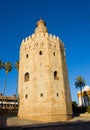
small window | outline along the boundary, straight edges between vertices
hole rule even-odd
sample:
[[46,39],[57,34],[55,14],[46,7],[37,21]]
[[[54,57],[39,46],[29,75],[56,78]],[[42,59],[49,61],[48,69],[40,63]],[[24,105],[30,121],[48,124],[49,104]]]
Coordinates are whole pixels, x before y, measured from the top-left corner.
[[55,56],[55,52],[53,52],[54,57]]
[[59,79],[57,71],[54,71],[54,79]]
[[58,98],[59,94],[59,93],[56,94]]
[[25,96],[26,100],[28,97],[27,93]]
[[42,55],[42,51],[39,51],[39,55]]
[[43,93],[42,94],[41,92],[40,97],[43,97]]
[[30,55],[26,54],[26,58],[28,58],[28,56]]
[[29,72],[25,73],[24,80],[25,82],[29,81],[29,73],[27,73]]
[[56,48],[56,44],[54,47]]

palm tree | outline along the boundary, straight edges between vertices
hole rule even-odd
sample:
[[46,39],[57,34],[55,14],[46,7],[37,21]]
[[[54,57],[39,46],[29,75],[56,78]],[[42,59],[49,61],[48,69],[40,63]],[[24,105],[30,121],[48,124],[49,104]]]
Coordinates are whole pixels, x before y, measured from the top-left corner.
[[[18,73],[19,73],[19,61],[16,61],[15,64],[15,68],[16,68]],[[18,96],[17,92],[18,88],[18,75],[17,76],[17,80],[16,93],[16,98]],[[16,100],[15,102],[15,108],[16,106]]]
[[78,76],[76,79],[75,84],[76,88],[80,88],[81,98],[82,105],[83,107],[83,102],[82,89],[85,85],[86,83],[82,76]]
[[12,64],[9,62],[7,62],[3,64],[3,68],[5,69],[6,74],[6,78],[5,79],[3,92],[2,101],[2,106],[3,104],[3,98],[5,93],[7,80],[8,76],[8,74],[12,69]]

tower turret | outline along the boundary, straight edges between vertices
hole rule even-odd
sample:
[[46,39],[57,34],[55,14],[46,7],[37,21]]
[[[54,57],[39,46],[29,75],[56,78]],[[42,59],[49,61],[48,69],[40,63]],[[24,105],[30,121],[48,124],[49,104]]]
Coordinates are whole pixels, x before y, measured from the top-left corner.
[[37,28],[35,29],[35,33],[46,33],[47,31],[46,24],[41,18],[36,24]]

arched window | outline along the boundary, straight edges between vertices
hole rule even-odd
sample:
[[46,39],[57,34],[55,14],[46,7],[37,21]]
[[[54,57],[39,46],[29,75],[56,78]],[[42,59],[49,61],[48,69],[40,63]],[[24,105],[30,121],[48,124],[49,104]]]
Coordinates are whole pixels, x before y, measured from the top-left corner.
[[39,51],[39,55],[42,55],[42,51]]
[[24,79],[25,83],[27,81],[29,81],[29,73],[27,73],[29,72],[25,73]]
[[56,71],[54,71],[54,79],[59,79],[58,74],[58,72]]

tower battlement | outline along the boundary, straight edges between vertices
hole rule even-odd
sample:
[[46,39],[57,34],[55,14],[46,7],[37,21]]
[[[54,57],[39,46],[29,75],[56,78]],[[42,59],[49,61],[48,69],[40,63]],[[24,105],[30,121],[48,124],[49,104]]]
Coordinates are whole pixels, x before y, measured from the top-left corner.
[[33,34],[29,36],[22,40],[22,43],[26,42],[30,40],[33,40],[35,38],[39,38],[43,37],[51,39],[50,38],[52,39],[50,40],[56,40],[56,42],[59,41],[61,41],[58,36],[52,35],[53,34],[44,33],[46,34],[41,33],[39,34]]
[[35,38],[43,38],[41,37],[49,38],[51,40],[56,40],[57,43],[57,39],[59,41],[61,41],[58,36],[52,35],[53,34],[48,34],[47,27],[46,29],[46,24],[41,18],[36,24],[37,29],[36,27],[35,32],[35,33],[29,36],[22,40],[22,44],[23,42],[27,42],[29,40],[33,40]]

